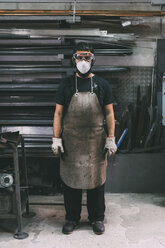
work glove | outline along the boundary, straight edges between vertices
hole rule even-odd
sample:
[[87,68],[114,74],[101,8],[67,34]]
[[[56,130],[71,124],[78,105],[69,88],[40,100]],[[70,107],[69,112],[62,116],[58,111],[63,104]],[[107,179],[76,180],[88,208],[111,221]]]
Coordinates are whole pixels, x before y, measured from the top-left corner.
[[109,156],[114,155],[116,153],[117,149],[117,147],[115,141],[115,137],[108,137],[106,138],[105,149],[104,147],[105,151],[108,151]]
[[62,139],[60,138],[54,138],[53,136],[52,140],[53,144],[52,142],[52,150],[55,155],[55,156],[59,156],[61,154],[59,153],[64,153],[64,151],[62,143]]

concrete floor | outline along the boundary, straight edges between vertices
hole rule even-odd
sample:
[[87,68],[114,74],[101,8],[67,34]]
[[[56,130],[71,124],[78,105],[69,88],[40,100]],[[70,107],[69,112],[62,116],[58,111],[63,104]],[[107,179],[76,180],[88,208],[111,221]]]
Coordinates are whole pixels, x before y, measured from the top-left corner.
[[[32,205],[30,210],[35,212],[36,216],[31,219],[23,219],[25,232],[29,233],[29,238],[22,240],[15,240],[13,237],[11,232],[7,232],[1,228],[0,231],[0,248],[46,248],[84,248],[88,247],[93,248],[101,247],[116,248],[165,248],[165,194],[112,194],[106,193],[106,209],[105,226],[106,230],[103,235],[95,235],[92,230],[90,225],[88,224],[86,206],[83,206],[81,224],[71,235],[64,235],[61,231],[64,220],[65,212],[63,206],[41,206]],[[55,202],[61,203],[63,200],[62,196],[48,197],[34,196],[30,198],[30,202]]]

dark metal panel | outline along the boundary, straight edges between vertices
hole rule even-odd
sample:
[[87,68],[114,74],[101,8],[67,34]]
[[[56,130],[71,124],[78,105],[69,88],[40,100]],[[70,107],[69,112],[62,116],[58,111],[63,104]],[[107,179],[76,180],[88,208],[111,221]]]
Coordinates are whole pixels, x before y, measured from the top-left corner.
[[165,153],[143,153],[139,154],[117,154],[109,160],[109,164],[107,172],[106,191],[116,193],[146,193],[165,192],[165,182],[164,178],[165,172],[165,168],[164,164],[165,158]]
[[[148,84],[149,86],[152,79],[152,67],[132,67],[128,69],[130,70],[128,71],[119,72],[116,74],[110,74],[108,78],[110,82],[113,82],[116,86],[117,87],[113,89],[113,93],[115,97],[115,99],[117,103],[117,111],[115,111],[115,115],[118,121],[119,120],[120,120],[122,114],[129,104],[134,104],[132,105],[136,106],[137,96],[137,89],[140,84],[141,93],[141,97],[143,97],[146,93]],[[106,71],[104,75],[105,77],[106,75]]]

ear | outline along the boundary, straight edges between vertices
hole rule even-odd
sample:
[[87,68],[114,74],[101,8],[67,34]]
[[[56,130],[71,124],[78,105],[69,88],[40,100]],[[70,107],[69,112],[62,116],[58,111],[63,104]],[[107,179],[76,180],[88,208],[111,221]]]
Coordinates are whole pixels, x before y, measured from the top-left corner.
[[96,60],[95,56],[91,63],[92,67],[93,66]]
[[72,57],[72,63],[75,67],[76,64],[75,59],[76,58]]

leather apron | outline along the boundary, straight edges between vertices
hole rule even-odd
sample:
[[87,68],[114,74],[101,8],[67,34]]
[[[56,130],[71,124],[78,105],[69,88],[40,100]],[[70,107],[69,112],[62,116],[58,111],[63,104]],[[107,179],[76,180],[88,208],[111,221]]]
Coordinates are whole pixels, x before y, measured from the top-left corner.
[[103,126],[104,116],[99,102],[97,96],[93,91],[93,81],[91,76],[91,92],[78,92],[77,87],[77,76],[76,79],[76,93],[72,97],[70,104],[66,113],[63,119],[63,123],[62,138],[63,142],[64,152],[61,156],[60,161],[60,174],[61,178],[66,185],[72,188],[79,189],[92,189],[100,186],[105,183],[106,177],[106,173],[107,161],[104,153],[105,139],[106,135]]

